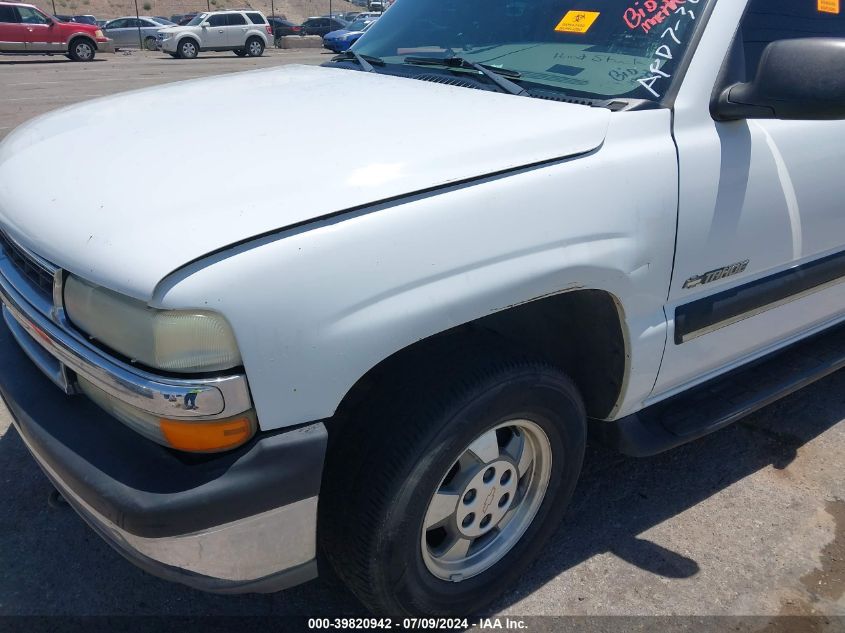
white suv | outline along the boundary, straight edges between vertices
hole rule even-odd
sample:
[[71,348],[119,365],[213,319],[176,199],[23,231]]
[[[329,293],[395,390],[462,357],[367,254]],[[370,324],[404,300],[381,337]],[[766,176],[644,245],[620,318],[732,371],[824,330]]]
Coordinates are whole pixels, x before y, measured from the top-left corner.
[[234,51],[237,56],[262,56],[272,34],[271,28],[262,12],[256,11],[220,11],[197,14],[187,25],[163,29],[157,33],[157,38],[160,49],[174,57],[191,59],[196,57],[200,51]]

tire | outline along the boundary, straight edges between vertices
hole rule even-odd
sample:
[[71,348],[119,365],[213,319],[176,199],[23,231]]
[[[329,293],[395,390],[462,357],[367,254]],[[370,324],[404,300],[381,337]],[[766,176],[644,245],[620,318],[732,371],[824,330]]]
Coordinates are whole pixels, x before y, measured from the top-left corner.
[[180,58],[187,59],[193,59],[197,57],[199,51],[199,47],[195,40],[191,38],[184,38],[179,43],[177,47],[177,52]]
[[265,45],[262,39],[257,37],[252,37],[247,40],[246,45],[246,52],[248,56],[254,57],[258,57],[262,56],[265,49]]
[[[450,360],[437,371],[405,380],[390,379],[359,407],[360,426],[351,421],[332,436],[320,502],[321,544],[335,571],[366,606],[376,614],[394,616],[465,616],[476,613],[513,585],[538,554],[562,518],[580,474],[586,440],[586,417],[581,397],[570,379],[561,371],[541,361],[478,350]],[[452,556],[468,539],[472,542],[469,556]]]
[[237,57],[243,57],[247,55],[247,51],[244,49],[236,49],[233,51]]
[[83,37],[77,37],[69,43],[68,55],[71,60],[79,62],[89,62],[94,60],[96,53],[96,46],[90,39]]
[[148,37],[144,39],[144,49],[151,51],[156,50],[156,37]]

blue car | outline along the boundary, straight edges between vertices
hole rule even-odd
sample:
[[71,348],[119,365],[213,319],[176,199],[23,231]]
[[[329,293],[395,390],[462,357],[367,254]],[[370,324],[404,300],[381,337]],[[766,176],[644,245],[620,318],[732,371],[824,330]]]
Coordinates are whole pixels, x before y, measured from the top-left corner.
[[345,28],[327,33],[323,38],[323,45],[330,50],[339,53],[347,50],[352,44],[358,40],[361,36],[376,20],[374,19],[368,19],[366,20],[359,20],[350,24]]

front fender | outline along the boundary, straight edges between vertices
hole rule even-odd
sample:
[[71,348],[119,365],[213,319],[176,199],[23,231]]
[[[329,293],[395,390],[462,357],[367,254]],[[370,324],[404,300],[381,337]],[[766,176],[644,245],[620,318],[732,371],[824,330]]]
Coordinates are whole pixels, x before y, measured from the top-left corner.
[[662,310],[670,280],[677,204],[677,167],[668,110],[614,114],[604,147],[585,156],[422,194],[275,234],[214,255],[173,273],[157,287],[153,303],[162,307],[203,307],[221,311],[234,327],[262,428],[268,429],[329,417],[355,382],[383,359],[422,339],[520,303],[583,287],[611,292],[621,304],[631,350],[626,402],[643,401],[652,387],[665,341],[665,320]]

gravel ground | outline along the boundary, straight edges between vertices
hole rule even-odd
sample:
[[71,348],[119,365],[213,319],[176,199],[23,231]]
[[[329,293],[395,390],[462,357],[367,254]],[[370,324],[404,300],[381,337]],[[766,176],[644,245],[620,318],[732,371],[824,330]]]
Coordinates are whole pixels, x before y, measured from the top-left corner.
[[[786,630],[767,619],[779,615],[844,616],[829,622],[845,623],[845,483],[842,476],[845,434],[845,372],[840,372],[710,437],[651,459],[624,458],[598,447],[589,448],[585,471],[568,515],[542,557],[492,611],[501,615],[757,615],[755,630]],[[0,615],[300,615],[324,617],[361,614],[361,607],[328,571],[311,583],[274,595],[212,596],[151,577],[129,565],[98,538],[71,510],[46,505],[50,486],[9,425],[8,411],[0,404],[0,604]],[[317,51],[271,51],[262,59],[243,59],[212,53],[194,61],[179,61],[154,53],[107,56],[93,64],[71,64],[62,58],[0,58],[0,136],[34,115],[85,98],[197,76],[286,63],[319,63],[328,57]]]

